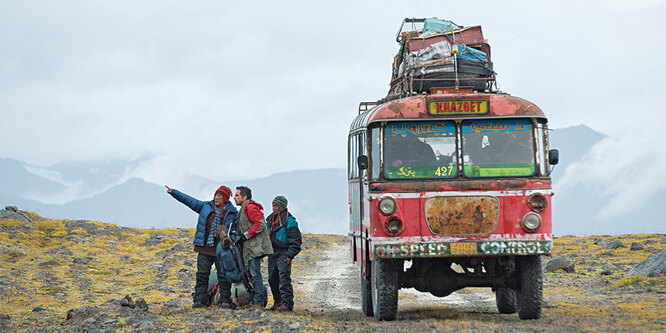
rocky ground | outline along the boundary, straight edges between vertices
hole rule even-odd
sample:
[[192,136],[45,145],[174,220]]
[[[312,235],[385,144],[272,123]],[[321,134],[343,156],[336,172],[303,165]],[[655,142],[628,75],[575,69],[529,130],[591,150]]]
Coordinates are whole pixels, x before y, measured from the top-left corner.
[[193,289],[196,257],[191,248],[193,229],[140,230],[92,221],[78,221],[46,219],[29,212],[0,209],[0,332],[79,331],[177,331],[222,331],[241,332],[264,331],[408,331],[412,332],[453,331],[542,331],[547,332],[596,331],[666,331],[666,279],[663,274],[651,277],[628,274],[634,266],[666,248],[666,235],[635,235],[578,237],[568,236],[556,238],[554,258],[544,258],[544,305],[542,319],[523,321],[517,315],[498,314],[492,293],[488,288],[471,288],[440,298],[410,290],[400,290],[398,319],[393,322],[377,322],[361,314],[359,268],[349,262],[347,237],[327,235],[304,235],[304,250],[295,260],[293,273],[296,302],[295,312],[285,313],[228,310],[213,308],[191,309],[191,293]]

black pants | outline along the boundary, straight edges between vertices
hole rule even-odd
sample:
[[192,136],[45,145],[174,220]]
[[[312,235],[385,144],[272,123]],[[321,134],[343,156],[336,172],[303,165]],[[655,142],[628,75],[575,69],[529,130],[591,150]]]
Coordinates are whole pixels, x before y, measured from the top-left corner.
[[274,304],[285,305],[291,309],[293,308],[294,298],[291,277],[291,263],[286,263],[284,259],[288,259],[286,250],[276,252],[268,257],[268,268],[269,276],[268,280],[274,300]]
[[203,304],[208,304],[208,289],[209,277],[212,265],[215,264],[217,270],[217,274],[221,298],[220,299],[220,303],[226,303],[231,304],[231,298],[230,300],[231,292],[230,290],[231,284],[227,282],[223,274],[220,270],[220,266],[217,261],[215,256],[211,256],[199,253],[197,257],[197,267],[195,291],[193,298],[193,302],[199,302]]

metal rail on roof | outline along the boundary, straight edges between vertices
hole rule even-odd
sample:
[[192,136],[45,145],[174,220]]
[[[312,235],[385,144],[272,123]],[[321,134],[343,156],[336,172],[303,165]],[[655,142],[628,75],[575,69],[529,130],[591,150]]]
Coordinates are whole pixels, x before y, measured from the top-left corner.
[[359,105],[359,110],[358,108],[359,114],[368,110],[378,105],[378,102],[361,102]]
[[396,42],[401,43],[401,33],[405,23],[423,23],[425,22],[425,18],[405,18],[401,24],[396,36]]

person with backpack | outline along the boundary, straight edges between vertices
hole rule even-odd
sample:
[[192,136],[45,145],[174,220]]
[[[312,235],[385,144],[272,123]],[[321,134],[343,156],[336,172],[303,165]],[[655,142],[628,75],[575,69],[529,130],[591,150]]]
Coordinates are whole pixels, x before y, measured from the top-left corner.
[[215,192],[213,200],[209,201],[201,201],[175,189],[165,186],[168,194],[194,211],[199,214],[194,237],[194,251],[198,253],[195,291],[193,297],[193,308],[206,307],[208,303],[208,287],[209,277],[212,265],[216,265],[219,286],[221,295],[219,306],[227,308],[231,307],[230,292],[231,285],[227,283],[216,257],[216,250],[219,240],[216,233],[218,226],[223,225],[229,228],[237,218],[238,210],[228,201],[232,190],[225,186],[220,186]]
[[237,206],[240,206],[236,227],[239,233],[239,237],[243,238],[243,258],[245,266],[249,267],[250,277],[254,291],[251,308],[264,310],[266,304],[266,289],[263,283],[261,275],[261,261],[264,256],[272,254],[273,250],[271,244],[263,213],[263,207],[258,203],[252,200],[252,194],[250,188],[243,186],[238,186],[235,191],[234,198]]
[[[216,257],[219,263],[219,268],[221,271],[226,283],[233,287],[234,284],[241,282],[241,273],[231,248],[233,245],[229,237],[229,231],[227,227],[221,224],[217,229],[217,233],[220,239],[217,246],[216,253]],[[236,308],[232,301],[229,308]],[[221,305],[224,309],[228,306]],[[221,288],[219,292],[222,292]]]
[[294,299],[291,277],[291,271],[292,261],[297,254],[301,251],[302,237],[295,218],[288,212],[287,208],[288,200],[283,196],[277,196],[272,202],[272,208],[273,212],[267,217],[267,221],[270,226],[270,238],[274,253],[268,257],[268,279],[274,301],[273,306],[269,309],[280,311],[293,311]]

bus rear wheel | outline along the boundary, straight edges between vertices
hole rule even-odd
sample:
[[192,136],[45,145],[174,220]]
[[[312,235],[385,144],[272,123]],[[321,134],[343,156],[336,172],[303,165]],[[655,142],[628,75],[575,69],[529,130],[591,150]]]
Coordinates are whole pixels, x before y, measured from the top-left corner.
[[514,289],[506,288],[500,288],[496,290],[496,303],[499,313],[506,314],[511,314],[517,312],[517,305],[516,292]]
[[516,292],[518,309],[517,308],[520,319],[537,319],[541,317],[543,295],[542,290],[543,279],[540,256],[518,256],[516,259],[516,265],[519,281]]
[[[361,268],[360,281],[361,279],[361,295],[362,311],[364,315],[369,316],[373,316],[373,312],[371,280],[363,276],[363,268]],[[370,278],[370,271],[367,272]]]
[[396,319],[397,315],[399,280],[398,264],[402,261],[394,260],[377,260],[372,262],[371,278],[372,296],[372,303],[375,320],[380,321],[391,321]]

